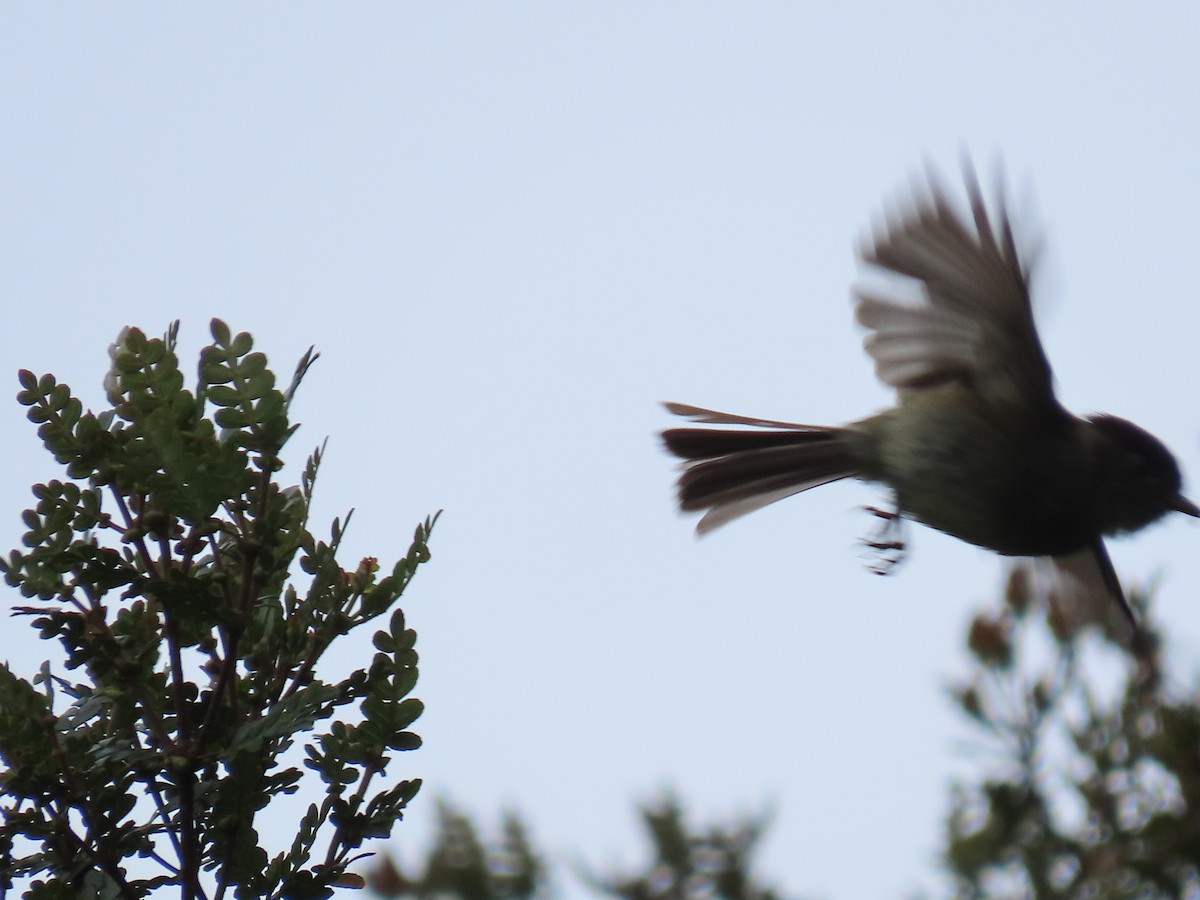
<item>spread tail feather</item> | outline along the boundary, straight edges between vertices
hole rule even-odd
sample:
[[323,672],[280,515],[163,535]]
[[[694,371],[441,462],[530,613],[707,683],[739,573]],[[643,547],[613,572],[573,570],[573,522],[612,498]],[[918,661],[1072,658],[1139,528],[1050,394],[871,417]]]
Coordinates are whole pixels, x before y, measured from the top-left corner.
[[667,450],[685,460],[678,486],[680,507],[686,511],[706,511],[696,528],[702,534],[743,515],[797,493],[858,474],[840,428],[793,424],[771,420],[750,419],[678,404],[666,404],[670,411],[707,424],[738,424],[766,430],[735,430],[696,428],[681,428],[664,431],[662,437]]

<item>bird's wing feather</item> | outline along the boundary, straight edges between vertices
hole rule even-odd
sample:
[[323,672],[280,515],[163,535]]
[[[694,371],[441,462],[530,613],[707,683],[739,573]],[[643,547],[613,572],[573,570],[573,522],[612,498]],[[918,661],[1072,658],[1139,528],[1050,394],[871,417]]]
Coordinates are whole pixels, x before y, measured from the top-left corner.
[[1067,632],[1074,632],[1089,624],[1096,624],[1122,645],[1129,646],[1136,629],[1136,621],[1102,540],[1097,538],[1092,544],[1073,554],[1046,559],[1050,583],[1046,585],[1048,598],[1053,612],[1059,619]]
[[863,262],[887,273],[915,280],[923,290],[924,300],[915,303],[904,300],[900,290],[881,291],[866,287],[856,289],[856,318],[869,331],[863,343],[874,361],[879,379],[903,392],[954,382],[963,383],[995,399],[1026,404],[1039,410],[1055,409],[1051,371],[1040,342],[1031,310],[1027,272],[1019,259],[1007,214],[1002,204],[993,220],[985,205],[975,176],[968,171],[966,178],[972,216],[968,220],[953,207],[944,188],[930,175],[926,184],[918,189],[910,206],[890,216],[859,252]]

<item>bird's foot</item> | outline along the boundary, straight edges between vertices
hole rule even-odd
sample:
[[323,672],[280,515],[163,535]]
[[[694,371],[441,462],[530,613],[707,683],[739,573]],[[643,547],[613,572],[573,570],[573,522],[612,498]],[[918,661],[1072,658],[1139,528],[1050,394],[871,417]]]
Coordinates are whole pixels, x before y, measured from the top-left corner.
[[880,575],[889,575],[902,562],[906,555],[906,546],[903,536],[903,520],[899,512],[866,505],[865,510],[871,513],[879,519],[876,529],[865,538],[860,539],[860,543],[865,547],[869,558],[868,567],[874,573]]

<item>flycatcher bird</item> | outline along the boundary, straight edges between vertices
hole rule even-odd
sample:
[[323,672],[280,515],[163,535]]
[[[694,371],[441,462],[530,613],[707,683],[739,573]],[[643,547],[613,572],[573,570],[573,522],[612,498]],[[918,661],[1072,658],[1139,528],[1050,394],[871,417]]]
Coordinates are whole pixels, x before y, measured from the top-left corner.
[[[910,205],[889,216],[858,252],[864,265],[882,274],[889,288],[857,287],[854,292],[856,319],[867,331],[863,344],[881,381],[898,392],[894,407],[841,427],[816,426],[738,416],[676,403],[665,404],[669,411],[700,424],[748,428],[673,428],[661,435],[669,451],[684,460],[677,491],[683,511],[704,511],[696,530],[703,533],[788,496],[847,477],[884,484],[894,492],[896,513],[875,512],[889,521],[884,535],[869,545],[888,554],[903,549],[896,532],[902,516],[1006,556],[1048,557],[1055,582],[1051,593],[1071,627],[1099,620],[1119,639],[1131,638],[1135,624],[1102,538],[1133,532],[1174,511],[1200,517],[1200,509],[1181,494],[1181,476],[1175,458],[1158,439],[1129,421],[1110,415],[1075,416],[1059,404],[1031,311],[1029,272],[1020,259],[1003,202],[992,216],[972,172],[965,178],[971,217],[961,216],[932,175],[916,187]],[[921,289],[915,303],[902,290],[914,284]]]

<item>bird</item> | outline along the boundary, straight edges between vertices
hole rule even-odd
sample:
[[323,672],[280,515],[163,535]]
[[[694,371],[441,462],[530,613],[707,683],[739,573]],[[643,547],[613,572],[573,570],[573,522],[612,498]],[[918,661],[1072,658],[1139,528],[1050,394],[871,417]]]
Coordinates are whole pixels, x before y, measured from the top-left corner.
[[666,449],[683,462],[676,489],[682,511],[703,513],[696,528],[700,535],[781,499],[842,479],[858,479],[890,488],[895,510],[867,507],[883,520],[877,536],[866,543],[882,555],[876,571],[888,572],[903,554],[902,521],[912,520],[1003,556],[1045,559],[1053,582],[1049,593],[1071,632],[1095,622],[1127,646],[1137,626],[1103,539],[1135,532],[1173,511],[1200,518],[1200,509],[1183,495],[1179,463],[1159,439],[1124,418],[1103,414],[1080,417],[1067,411],[1055,396],[1052,371],[1038,335],[1032,309],[1030,269],[1019,253],[1002,191],[995,209],[989,209],[970,163],[963,165],[968,211],[961,211],[932,167],[914,181],[911,196],[888,212],[858,247],[859,262],[877,279],[853,288],[854,313],[878,379],[897,393],[894,406],[842,426],[819,426],[735,415],[680,403],[664,403],[667,410],[694,423],[661,432]]

